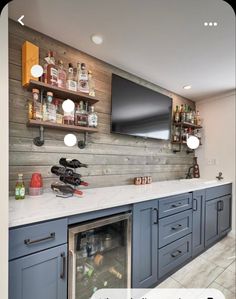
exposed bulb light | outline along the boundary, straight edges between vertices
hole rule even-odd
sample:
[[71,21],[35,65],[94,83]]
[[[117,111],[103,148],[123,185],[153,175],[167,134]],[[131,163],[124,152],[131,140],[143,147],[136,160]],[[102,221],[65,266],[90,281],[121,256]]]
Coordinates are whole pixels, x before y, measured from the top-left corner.
[[69,99],[68,99],[64,101],[62,105],[62,107],[64,111],[65,112],[69,113],[73,111],[75,109],[75,105],[73,101]]
[[41,77],[43,73],[43,69],[41,65],[36,65],[38,64],[34,65],[33,65],[31,69],[31,75],[36,78],[37,78]]
[[187,146],[191,149],[193,150],[198,148],[200,143],[199,139],[195,136],[190,136],[187,140]]
[[99,45],[103,43],[103,37],[101,35],[97,35],[95,34],[91,36],[91,38],[92,42],[96,44],[97,45]]
[[192,86],[190,85],[186,85],[182,87],[184,88],[183,89],[187,90],[192,88]]
[[75,135],[73,134],[67,134],[66,136],[65,134],[64,141],[64,142],[66,146],[70,147],[74,146],[77,142],[77,139]]

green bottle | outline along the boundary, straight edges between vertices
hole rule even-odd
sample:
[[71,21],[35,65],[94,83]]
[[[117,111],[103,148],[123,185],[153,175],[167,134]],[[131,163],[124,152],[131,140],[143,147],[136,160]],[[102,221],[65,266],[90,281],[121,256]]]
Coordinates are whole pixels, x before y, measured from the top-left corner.
[[15,198],[16,200],[20,200],[25,198],[25,187],[23,179],[23,174],[18,174],[18,178],[15,189]]

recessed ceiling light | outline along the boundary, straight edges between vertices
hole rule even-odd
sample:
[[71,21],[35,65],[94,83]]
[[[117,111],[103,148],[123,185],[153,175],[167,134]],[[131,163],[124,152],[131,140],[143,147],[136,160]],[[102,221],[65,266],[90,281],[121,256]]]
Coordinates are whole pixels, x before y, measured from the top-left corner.
[[190,85],[189,85],[182,86],[184,87],[182,88],[187,90],[192,88],[192,86]]
[[91,39],[93,42],[94,43],[98,45],[99,45],[103,43],[103,37],[101,35],[97,35],[95,34],[91,36]]

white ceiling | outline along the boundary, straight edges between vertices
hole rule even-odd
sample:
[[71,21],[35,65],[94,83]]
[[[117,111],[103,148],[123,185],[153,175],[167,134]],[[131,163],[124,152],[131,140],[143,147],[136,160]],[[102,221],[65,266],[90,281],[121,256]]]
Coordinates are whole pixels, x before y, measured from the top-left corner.
[[[234,89],[235,85],[235,16],[232,8],[224,0],[84,0],[14,0],[10,5],[10,17],[16,20],[22,15],[26,15],[23,20],[25,25],[90,54],[118,67],[183,96],[194,100],[198,100]],[[89,36],[95,33],[103,34],[104,43],[99,46],[92,43]],[[205,27],[204,22],[215,21],[219,23],[217,27]],[[192,90],[184,90],[183,85],[192,85]]]

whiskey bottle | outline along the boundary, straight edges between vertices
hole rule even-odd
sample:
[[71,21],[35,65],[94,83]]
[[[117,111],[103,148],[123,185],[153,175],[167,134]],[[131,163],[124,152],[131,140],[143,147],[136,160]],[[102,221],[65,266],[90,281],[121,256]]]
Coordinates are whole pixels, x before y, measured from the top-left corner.
[[75,114],[75,125],[80,126],[86,127],[88,123],[88,116],[87,112],[84,108],[84,104],[83,101],[80,101],[79,105],[77,105],[77,108]]
[[179,122],[180,120],[179,106],[177,104],[174,116],[174,122]]
[[55,64],[55,59],[53,55],[53,53],[51,50],[49,62],[47,66],[47,84],[51,84],[53,86],[58,86],[58,69],[56,65]]
[[68,90],[77,91],[77,84],[75,80],[74,82],[74,71],[72,63],[69,63],[68,71],[67,76],[66,87]]
[[93,76],[91,71],[88,71],[88,75],[89,91],[89,95],[95,97],[95,84]]
[[88,75],[88,73],[85,63],[81,63],[80,65],[79,76],[79,85],[78,90],[82,92],[89,93]]
[[65,89],[66,87],[66,71],[64,69],[63,62],[64,61],[60,60],[58,62],[58,87]]
[[90,109],[90,111],[88,115],[88,126],[91,127],[96,128],[98,124],[98,117],[95,111],[94,110],[94,106],[91,106]]

